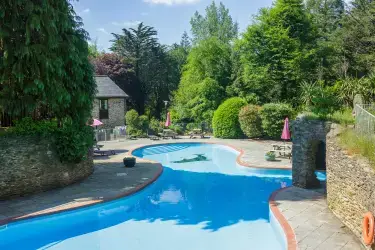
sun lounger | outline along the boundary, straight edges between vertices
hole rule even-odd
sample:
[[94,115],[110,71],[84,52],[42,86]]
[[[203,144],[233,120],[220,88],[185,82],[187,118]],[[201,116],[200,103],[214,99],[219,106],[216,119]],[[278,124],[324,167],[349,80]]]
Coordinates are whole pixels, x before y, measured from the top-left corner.
[[206,133],[201,131],[203,130],[199,129],[195,129],[189,133],[190,137],[190,139],[194,138],[196,136],[201,137],[199,138],[204,138],[205,134]]
[[100,155],[101,156],[105,156],[114,155],[117,153],[113,150],[94,150],[94,154]]
[[177,134],[173,131],[169,129],[164,129],[162,133],[159,133],[159,136],[163,138],[170,138],[175,139],[177,136]]
[[150,135],[147,137],[151,140],[155,140],[153,141],[158,140],[161,138],[155,135]]

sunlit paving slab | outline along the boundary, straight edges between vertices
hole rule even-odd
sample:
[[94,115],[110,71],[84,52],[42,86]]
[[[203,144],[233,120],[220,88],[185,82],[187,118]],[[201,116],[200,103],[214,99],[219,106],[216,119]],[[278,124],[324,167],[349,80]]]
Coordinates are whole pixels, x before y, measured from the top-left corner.
[[342,249],[349,250],[359,250],[364,248],[358,240],[350,231],[329,209],[326,202],[325,191],[324,189],[312,190],[307,190],[295,187],[290,187],[279,192],[275,197],[275,201],[279,210],[288,222],[294,231],[297,243],[299,249],[318,249],[337,250]]

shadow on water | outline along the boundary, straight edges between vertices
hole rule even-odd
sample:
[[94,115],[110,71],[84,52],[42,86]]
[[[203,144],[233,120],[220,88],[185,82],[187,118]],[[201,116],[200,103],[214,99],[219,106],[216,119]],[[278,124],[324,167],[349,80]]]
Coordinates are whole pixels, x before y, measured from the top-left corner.
[[[0,238],[7,239],[7,243],[0,243],[0,249],[33,249],[38,248],[73,237],[93,232],[129,221],[147,221],[152,224],[155,220],[167,221],[173,221],[178,225],[195,225],[200,224],[202,230],[216,231],[221,228],[236,224],[241,221],[269,220],[268,198],[273,191],[291,182],[290,178],[280,178],[239,175],[227,175],[219,173],[204,173],[176,170],[164,166],[164,171],[161,177],[156,182],[137,194],[108,203],[61,214],[17,222],[8,226],[5,230],[0,230]],[[22,242],[28,242],[26,247]],[[143,232],[130,232],[138,234]]]

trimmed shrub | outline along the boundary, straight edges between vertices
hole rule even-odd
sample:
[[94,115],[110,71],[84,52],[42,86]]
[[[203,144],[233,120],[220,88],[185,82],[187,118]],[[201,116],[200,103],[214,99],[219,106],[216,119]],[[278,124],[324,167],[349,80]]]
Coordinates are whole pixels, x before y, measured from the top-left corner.
[[268,136],[272,138],[280,138],[282,133],[285,118],[288,117],[291,121],[294,117],[294,112],[291,106],[287,104],[277,103],[268,103],[270,104],[265,104],[260,112],[260,116],[262,120],[262,126],[264,133]]
[[151,133],[155,134],[155,135],[162,132],[163,125],[161,121],[160,121],[155,118],[151,118],[150,122],[149,123],[149,127],[151,131]]
[[253,105],[246,105],[240,110],[239,114],[239,118],[240,126],[243,132],[247,137],[252,138],[257,137],[261,137],[263,133],[262,128],[262,122],[259,113],[261,108],[259,106]]
[[73,162],[78,163],[86,158],[88,152],[92,147],[94,143],[94,136],[92,127],[88,126],[80,127],[71,123],[65,123],[62,127],[57,130],[55,135],[57,152],[61,161],[64,162]]
[[222,103],[214,113],[212,124],[214,132],[214,136],[220,138],[239,138],[243,137],[243,135],[238,118],[239,113],[240,109],[247,103],[244,100],[238,97],[234,97],[229,99],[228,99]]
[[146,123],[147,117],[143,116],[139,116],[138,112],[134,110],[130,110],[126,113],[125,117],[127,128],[127,130],[126,128],[128,134],[134,136],[140,136],[145,135],[145,131],[143,131],[145,125],[149,126],[147,121]]

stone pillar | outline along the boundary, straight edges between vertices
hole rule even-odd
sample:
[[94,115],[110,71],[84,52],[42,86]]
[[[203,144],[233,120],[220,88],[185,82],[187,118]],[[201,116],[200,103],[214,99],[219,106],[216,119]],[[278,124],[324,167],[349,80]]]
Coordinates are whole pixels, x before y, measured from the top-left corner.
[[325,151],[326,136],[330,128],[330,123],[319,120],[310,120],[303,116],[299,116],[291,125],[293,138],[292,161],[292,167],[293,185],[299,187],[308,189],[319,187],[320,183],[315,174],[317,164],[323,165],[318,168],[325,168],[325,160],[317,159],[317,155],[321,157],[325,157],[325,152],[318,152],[319,149]]

